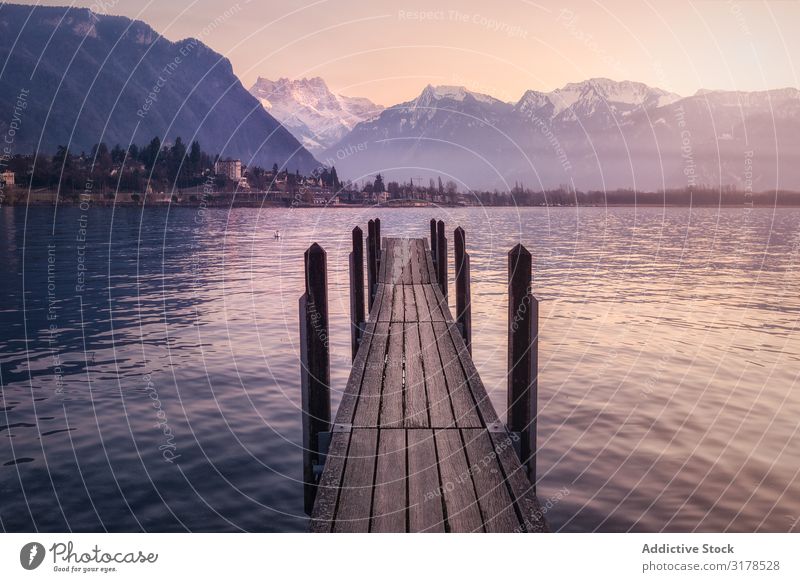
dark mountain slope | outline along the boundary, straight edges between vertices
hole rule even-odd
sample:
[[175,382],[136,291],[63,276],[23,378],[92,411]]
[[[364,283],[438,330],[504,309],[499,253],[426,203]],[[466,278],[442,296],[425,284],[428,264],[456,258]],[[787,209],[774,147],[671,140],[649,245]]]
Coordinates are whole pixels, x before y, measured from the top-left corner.
[[273,163],[306,171],[318,165],[311,154],[254,99],[235,76],[229,61],[194,38],[173,43],[163,38],[144,23],[121,17],[97,15],[86,9],[0,5],[0,132],[6,135],[14,117],[14,106],[21,91],[29,91],[13,144],[13,153],[54,152],[58,145],[68,145],[73,152],[87,151],[100,140],[110,144],[146,143],[155,135],[168,142],[180,135],[185,141],[198,139],[205,150],[267,166]]

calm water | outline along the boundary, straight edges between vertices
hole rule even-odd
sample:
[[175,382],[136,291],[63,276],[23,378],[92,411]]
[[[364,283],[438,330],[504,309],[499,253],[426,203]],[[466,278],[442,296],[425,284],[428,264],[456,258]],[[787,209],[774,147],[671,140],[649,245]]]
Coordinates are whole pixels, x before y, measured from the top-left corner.
[[[334,388],[344,388],[349,370],[347,259],[350,228],[378,214],[384,235],[426,236],[433,210],[302,210],[90,209],[0,209],[0,253],[3,263],[0,341],[0,526],[7,530],[228,530],[303,531],[307,522],[302,510],[297,302],[302,286],[302,251],[315,240],[328,250]],[[436,215],[466,228],[473,269],[474,356],[497,410],[505,404],[506,336],[505,253],[520,239],[536,256],[536,292],[541,301],[539,490],[554,530],[800,531],[800,344],[799,323],[800,209],[561,209],[441,210]],[[283,230],[283,240],[273,240],[274,229]]]

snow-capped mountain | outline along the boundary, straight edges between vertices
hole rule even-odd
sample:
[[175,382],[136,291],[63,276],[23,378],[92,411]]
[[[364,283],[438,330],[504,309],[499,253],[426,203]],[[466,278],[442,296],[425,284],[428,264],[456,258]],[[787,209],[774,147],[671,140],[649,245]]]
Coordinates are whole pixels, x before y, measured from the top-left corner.
[[286,78],[281,78],[275,81],[259,77],[250,90],[268,112],[277,119],[308,149],[314,151],[321,151],[339,141],[359,122],[372,119],[382,111],[383,107],[375,104],[366,98],[345,96],[331,92],[324,80],[319,77],[290,80]]
[[380,172],[390,180],[443,175],[476,189],[507,189],[517,180],[532,188],[549,188],[568,183],[582,189],[623,188],[657,189],[705,185],[752,185],[752,189],[800,188],[800,165],[794,162],[800,154],[800,94],[795,88],[756,92],[703,91],[687,98],[637,82],[591,79],[547,92],[529,90],[515,103],[508,103],[461,87],[427,86],[416,99],[387,108],[377,118],[360,123],[338,143],[331,147],[323,159],[340,150],[352,153],[337,162],[337,171],[354,179]]
[[[436,87],[429,85],[415,99],[387,108],[375,119],[359,123],[343,140],[321,155],[321,159],[336,159],[337,171],[340,166],[348,167],[348,177],[356,179],[373,172],[375,167],[398,168],[387,173],[393,177],[417,176],[428,173],[435,176],[437,169],[444,175],[451,169],[455,174],[459,172],[464,158],[471,152],[477,155],[491,148],[490,143],[499,136],[492,128],[505,124],[505,120],[513,114],[513,105],[461,87],[442,86]],[[356,152],[341,158],[337,152]],[[448,161],[454,161],[452,169]]]
[[650,87],[642,83],[627,81],[617,82],[603,78],[596,78],[578,83],[570,83],[561,88],[548,93],[532,91],[526,92],[517,104],[517,109],[528,116],[535,116],[553,122],[586,121],[590,120],[597,124],[622,123],[625,117],[637,111],[670,104],[678,100],[681,96],[656,88]]

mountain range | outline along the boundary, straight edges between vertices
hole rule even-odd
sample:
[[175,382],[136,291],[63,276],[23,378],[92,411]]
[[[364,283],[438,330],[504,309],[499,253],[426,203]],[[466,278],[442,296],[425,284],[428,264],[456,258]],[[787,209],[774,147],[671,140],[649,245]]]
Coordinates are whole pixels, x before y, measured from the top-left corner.
[[331,92],[324,80],[319,77],[290,80],[286,78],[281,78],[275,81],[260,77],[250,89],[250,93],[258,99],[266,110],[283,124],[310,151],[316,153],[322,152],[342,139],[358,123],[372,119],[378,115],[384,108],[363,97],[350,97]]
[[[180,136],[186,142],[197,139],[206,151],[269,167],[274,163],[307,172],[318,166],[316,159],[242,86],[229,61],[196,38],[170,42],[144,23],[123,17],[99,15],[87,9],[1,4],[0,11],[0,133],[7,135],[13,130],[12,153],[54,152],[59,145],[67,145],[74,152],[89,151],[95,143],[144,145],[155,136],[166,142]],[[22,93],[25,107],[15,115],[15,108]]]
[[429,85],[414,99],[385,109],[378,117],[360,123],[319,157],[335,161],[339,174],[358,179],[380,172],[389,179],[427,178],[442,175],[461,183],[462,188],[506,190],[519,182],[535,190],[569,185],[582,190],[628,188],[655,190],[701,186],[733,186],[757,191],[777,188],[800,189],[800,165],[795,162],[800,154],[800,92],[796,89],[744,92],[701,90],[688,98],[640,83],[594,78],[549,92],[526,91],[516,103],[509,103],[462,87]]

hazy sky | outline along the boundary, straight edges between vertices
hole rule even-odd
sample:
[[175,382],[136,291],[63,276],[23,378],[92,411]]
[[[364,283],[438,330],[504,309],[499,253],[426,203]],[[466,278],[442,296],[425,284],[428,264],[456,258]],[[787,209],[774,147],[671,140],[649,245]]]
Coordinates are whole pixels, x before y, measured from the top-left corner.
[[[242,81],[248,89],[258,76],[281,77],[323,76],[333,89],[349,95],[366,96],[386,106],[412,98],[427,84],[457,84],[510,101],[518,99],[526,89],[549,90],[591,77],[637,80],[685,95],[702,88],[752,90],[800,85],[800,3],[796,0],[775,1],[679,0],[574,1],[520,0],[434,0],[405,2],[334,0],[299,1],[271,0],[89,0],[73,4],[144,20],[172,41],[193,35],[229,58]],[[41,4],[64,5],[66,0],[46,1]]]

